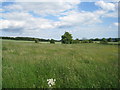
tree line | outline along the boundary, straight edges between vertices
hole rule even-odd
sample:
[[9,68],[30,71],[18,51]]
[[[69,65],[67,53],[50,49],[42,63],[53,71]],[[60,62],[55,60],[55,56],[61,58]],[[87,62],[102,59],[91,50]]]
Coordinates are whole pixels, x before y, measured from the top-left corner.
[[93,43],[95,41],[100,41],[100,43],[105,44],[107,44],[109,42],[116,42],[120,41],[120,38],[110,38],[106,39],[106,38],[99,39],[99,38],[92,39],[88,39],[82,38],[84,39],[80,40],[78,38],[74,40],[73,39],[72,34],[68,33],[70,32],[65,32],[64,35],[61,36],[62,39],[61,40],[62,43],[65,44],[71,44],[84,43]]
[[72,44],[85,43],[92,43],[96,41],[99,41],[100,43],[107,44],[109,42],[116,42],[120,41],[120,38],[106,38],[98,39],[100,38],[90,39],[84,39],[86,38],[81,39],[75,38],[77,39],[73,39],[72,34],[68,33],[70,32],[65,32],[64,35],[61,36],[61,40],[47,39],[34,38],[30,37],[0,37],[3,39],[14,40],[18,40],[31,41],[35,41],[35,43],[42,42],[49,42],[53,44],[55,44],[55,42],[61,42],[63,44]]
[[[17,40],[30,41],[35,41],[36,40],[45,42],[49,42],[51,40],[49,39],[42,39],[38,38],[26,37],[0,37],[0,38],[10,40]],[[59,40],[54,40],[55,42],[59,42]]]

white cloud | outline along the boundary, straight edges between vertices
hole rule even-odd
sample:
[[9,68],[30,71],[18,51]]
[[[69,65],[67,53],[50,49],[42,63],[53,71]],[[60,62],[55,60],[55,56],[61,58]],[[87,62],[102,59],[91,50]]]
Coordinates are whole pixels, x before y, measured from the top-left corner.
[[12,12],[10,13],[2,13],[2,16],[8,20],[20,20],[18,21],[24,20],[28,20],[32,18],[32,15],[28,14],[30,13],[22,12]]
[[35,30],[33,31],[38,30],[47,29],[54,28],[59,25],[54,24],[56,23],[51,20],[46,19],[41,17],[42,18],[36,18],[29,14],[29,13],[24,12],[18,13],[20,12],[13,12],[11,13],[3,13],[3,17],[7,19],[8,20],[1,20],[2,27],[0,28],[3,29],[4,29],[12,27],[17,27],[17,25],[18,25],[22,22],[24,22],[24,25],[22,27],[25,31],[30,30]]
[[112,13],[108,13],[104,14],[104,17],[108,17],[117,18],[118,17],[118,13],[116,12],[110,12]]
[[111,3],[107,3],[103,1],[98,1],[94,4],[100,7],[104,10],[110,11],[110,10],[114,11],[116,7],[115,8],[115,4]]
[[[6,1],[13,2],[11,1],[22,2],[58,2],[58,0],[0,0],[1,1]],[[75,2],[79,0],[60,0],[59,0],[59,2],[64,2],[66,1],[71,2]],[[80,0],[82,2],[95,2],[97,0]],[[119,0],[103,0],[101,1],[112,2],[119,2]]]
[[[82,25],[92,25],[97,23],[101,23],[102,22],[100,18],[106,15],[107,17],[108,15],[108,13],[106,11],[102,10],[100,10],[92,12],[84,12],[86,11],[81,12],[77,12],[73,9],[72,11],[64,12],[62,11],[68,10],[72,8],[73,8],[73,6],[81,2],[68,3],[67,1],[66,3],[64,2],[55,3],[51,2],[44,2],[42,3],[18,3],[5,7],[5,9],[10,10],[16,10],[16,11],[9,13],[3,13],[3,17],[7,19],[8,20],[20,21],[25,22],[25,26],[23,28],[26,30],[39,30],[53,28],[64,26],[74,26],[79,25],[77,26]],[[47,19],[40,17],[42,18],[37,18],[33,17],[30,13],[27,12],[32,11],[33,11],[39,14],[43,14],[48,15],[46,14],[51,14],[51,13],[55,15],[57,14],[58,15],[62,14],[66,16],[59,17],[59,19],[60,21],[53,22],[53,21]],[[67,5],[69,6],[66,6]]]
[[103,18],[104,17],[114,17],[112,18],[118,17],[118,3],[113,3],[102,1],[99,1],[95,2],[95,5],[99,6],[100,8],[101,6],[101,10],[98,10],[97,13],[101,14]]
[[116,22],[112,24],[115,26],[118,26],[119,24],[120,23]]
[[73,11],[72,13],[66,16],[62,17],[60,17],[60,20],[66,24],[70,25],[73,24],[73,25],[80,24],[78,25],[83,24],[87,24],[85,25],[89,24],[91,25],[92,24],[99,23],[102,21],[100,20],[98,15],[91,12],[78,12],[80,13],[76,12]]
[[[9,11],[9,10],[12,12],[8,13],[3,13],[3,17],[7,20],[4,20],[0,21],[3,25],[0,28],[4,29],[9,28],[22,28],[22,34],[30,34],[32,35],[33,33],[38,34],[44,31],[49,30],[47,31],[56,29],[56,33],[58,29],[65,29],[60,27],[78,27],[80,27],[79,28],[85,25],[86,27],[91,25],[92,26],[97,24],[98,23],[102,23],[101,17],[117,17],[116,13],[114,9],[113,3],[108,3],[106,4],[104,1],[104,4],[102,3],[103,5],[101,5],[97,2],[95,2],[99,4],[95,4],[101,7],[102,9],[96,11],[90,12],[92,11],[79,11],[81,12],[76,11],[76,5],[80,3],[80,1],[78,0],[74,1],[72,0],[72,2],[44,2],[34,3],[36,2],[28,3],[27,2],[21,3],[16,3],[2,8]],[[59,21],[53,21],[49,19],[43,18],[43,16],[48,16],[46,15],[51,15],[58,16]],[[38,15],[42,15],[42,17],[36,18],[28,12],[31,11],[38,14]],[[108,5],[113,7],[105,7],[104,5],[105,4]],[[114,12],[107,12],[111,10]],[[89,28],[85,29],[87,30],[88,29],[89,31]],[[66,29],[69,30],[68,28]],[[47,35],[46,33],[45,35]],[[73,10],[70,10],[71,9]]]
[[4,11],[1,7],[0,9],[0,12]]
[[25,22],[18,21],[8,20],[0,20],[0,29],[4,29],[15,28],[19,28],[24,26],[25,24]]
[[40,15],[45,15],[50,14],[54,15],[59,14],[64,11],[70,9],[74,8],[75,6],[76,5],[80,3],[80,0],[69,0],[71,1],[67,0],[63,1],[63,0],[62,1],[50,2],[26,2],[20,3],[16,2],[16,4],[11,5],[4,7],[4,9],[9,10],[13,10],[24,11],[25,12],[32,11]]

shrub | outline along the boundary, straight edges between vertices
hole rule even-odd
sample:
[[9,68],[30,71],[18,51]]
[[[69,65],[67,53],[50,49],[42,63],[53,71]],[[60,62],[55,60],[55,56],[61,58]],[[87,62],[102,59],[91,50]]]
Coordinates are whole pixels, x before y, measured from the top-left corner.
[[106,41],[100,41],[101,44],[108,44],[108,42]]
[[55,40],[51,39],[50,42],[51,44],[55,44]]
[[108,40],[108,42],[112,42],[112,38],[108,38],[107,42]]
[[35,39],[35,43],[39,43],[39,40],[37,39]]
[[83,40],[82,43],[89,43],[89,40]]
[[93,43],[93,40],[89,40],[89,43]]
[[74,44],[79,44],[80,43],[79,39],[76,39],[71,42]]
[[107,40],[104,38],[99,42],[102,44],[108,44]]

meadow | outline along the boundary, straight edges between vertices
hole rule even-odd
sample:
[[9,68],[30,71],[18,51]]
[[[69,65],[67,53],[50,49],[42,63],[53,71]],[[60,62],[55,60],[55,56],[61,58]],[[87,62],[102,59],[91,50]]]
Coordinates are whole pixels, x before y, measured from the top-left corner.
[[56,79],[55,85],[52,86],[52,88],[117,88],[118,86],[118,46],[116,45],[107,45],[94,43],[72,44],[54,44],[44,43],[24,42],[20,42],[8,40],[7,41],[3,40],[2,45],[2,72],[3,80],[2,84],[3,88],[49,88],[47,80],[52,78]]

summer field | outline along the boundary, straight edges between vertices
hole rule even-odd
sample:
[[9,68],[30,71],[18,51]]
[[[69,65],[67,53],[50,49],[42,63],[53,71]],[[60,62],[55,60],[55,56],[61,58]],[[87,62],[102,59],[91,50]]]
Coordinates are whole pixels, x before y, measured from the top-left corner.
[[3,41],[2,48],[3,52],[2,53],[3,57],[2,59],[3,79],[3,83],[2,81],[3,88],[49,88],[47,80],[52,78],[56,79],[55,85],[51,87],[53,88],[104,88],[117,88],[118,86],[118,47],[117,45],[113,45],[93,44],[95,43],[87,44],[73,44],[69,45],[59,44],[38,43],[28,42],[19,42],[7,41]]

